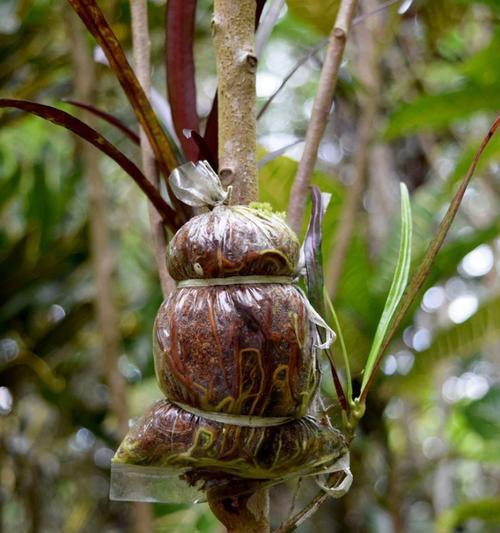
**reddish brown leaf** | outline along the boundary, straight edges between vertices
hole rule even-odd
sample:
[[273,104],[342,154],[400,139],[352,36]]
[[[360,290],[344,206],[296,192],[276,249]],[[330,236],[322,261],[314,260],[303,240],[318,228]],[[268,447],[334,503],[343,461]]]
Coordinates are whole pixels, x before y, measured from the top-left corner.
[[139,145],[140,143],[140,139],[138,135],[124,124],[118,119],[113,115],[97,108],[91,105],[76,101],[68,99],[67,98],[64,102],[77,107],[85,110],[107,122],[115,127],[124,133],[134,144]]
[[[178,163],[173,146],[171,145],[156,116],[148,99],[134,73],[118,40],[106,20],[95,0],[68,0],[69,3],[82,20],[103,50],[111,68],[115,74],[129,101],[140,124],[143,128],[147,136],[158,163],[158,167],[166,179]],[[172,201],[177,210],[185,219],[189,218],[189,209],[171,194]]]
[[199,120],[196,108],[196,97],[195,70],[193,52],[193,46],[195,26],[196,0],[169,0],[166,7],[165,30],[165,56],[168,96],[175,130],[183,148],[186,158],[194,162],[200,158],[199,151],[192,138],[186,138],[182,133],[186,129],[198,132],[199,128]]
[[[188,132],[189,138],[191,140],[195,143],[198,149],[198,160],[206,160],[214,170],[217,162],[217,159],[214,153],[212,153],[208,145],[203,137],[198,133],[192,130]],[[187,132],[184,132],[185,137]]]
[[215,165],[213,165],[214,170],[218,173],[218,98],[216,92],[213,102],[211,110],[207,118],[205,130],[203,137],[208,148],[210,153],[214,154],[215,160]]
[[53,107],[28,101],[12,99],[0,99],[0,108],[16,108],[35,115],[71,131],[94,146],[117,163],[136,183],[146,195],[160,214],[167,225],[175,231],[182,223],[178,215],[164,200],[154,185],[149,182],[138,167],[111,143],[95,130],[75,117],[63,111]]

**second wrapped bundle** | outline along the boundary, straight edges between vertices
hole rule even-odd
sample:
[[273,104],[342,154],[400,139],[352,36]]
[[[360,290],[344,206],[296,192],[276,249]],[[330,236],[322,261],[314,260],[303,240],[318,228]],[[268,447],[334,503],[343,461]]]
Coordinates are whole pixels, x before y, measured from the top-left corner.
[[[312,346],[313,335],[303,295],[290,283],[298,255],[297,239],[279,216],[253,208],[219,206],[209,213],[194,217],[179,231],[171,242],[168,263],[171,274],[178,280],[180,285],[160,308],[155,325],[155,360],[159,383],[167,398],[202,410],[246,415],[292,417],[300,417],[306,413],[318,382]],[[185,281],[188,276],[199,277]]]

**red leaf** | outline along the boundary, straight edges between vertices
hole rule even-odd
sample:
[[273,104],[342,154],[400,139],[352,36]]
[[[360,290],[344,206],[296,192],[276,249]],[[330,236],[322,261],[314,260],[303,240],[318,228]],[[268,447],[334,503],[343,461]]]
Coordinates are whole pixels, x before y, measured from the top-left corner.
[[182,134],[185,129],[192,130],[198,133],[199,127],[199,120],[196,108],[196,97],[195,70],[193,52],[193,46],[195,26],[196,0],[168,0],[166,9],[165,30],[166,37],[165,46],[165,57],[168,94],[175,130],[188,160],[195,162],[200,158],[199,151],[195,143]]
[[[148,99],[134,73],[118,40],[106,20],[95,0],[68,0],[69,3],[82,20],[103,50],[111,68],[115,74],[129,101],[140,124],[143,128],[147,136],[158,163],[158,167],[166,179],[178,163],[174,149],[164,132],[154,112]],[[189,210],[177,199],[171,195],[175,208],[187,219]]]
[[95,130],[75,117],[63,111],[53,107],[24,100],[8,99],[0,99],[0,108],[16,108],[33,114],[71,131],[94,146],[117,163],[136,183],[146,195],[160,214],[166,224],[175,231],[182,223],[177,213],[167,204],[153,184],[146,178],[138,167],[111,143]]
[[207,118],[205,130],[203,137],[208,148],[210,153],[214,154],[215,162],[216,163],[212,168],[218,173],[218,102],[217,91],[216,93],[213,102],[211,110]]
[[195,143],[198,148],[198,159],[207,161],[213,169],[215,169],[214,165],[216,164],[216,158],[211,151],[204,138],[198,133],[192,130],[189,133],[189,138]]
[[140,145],[140,140],[139,136],[114,116],[91,105],[69,99],[65,99],[64,102],[74,106],[78,107],[87,111],[91,113],[112,125],[124,133],[135,145]]

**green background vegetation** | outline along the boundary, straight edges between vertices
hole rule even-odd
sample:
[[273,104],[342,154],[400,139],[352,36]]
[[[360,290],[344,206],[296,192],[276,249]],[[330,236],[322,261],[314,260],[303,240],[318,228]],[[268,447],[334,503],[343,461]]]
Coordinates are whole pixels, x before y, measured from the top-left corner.
[[[15,113],[0,114],[0,518],[6,531],[79,532],[132,530],[128,504],[108,501],[109,462],[119,440],[105,382],[102,345],[94,310],[95,283],[90,259],[88,198],[79,144],[66,132],[35,118]],[[346,498],[328,503],[298,531],[406,531],[411,532],[498,531],[500,527],[500,304],[499,260],[500,135],[487,149],[427,285],[387,355],[351,452],[354,484]],[[420,0],[401,16],[395,4],[386,10],[375,32],[376,54],[371,66],[381,79],[376,94],[376,116],[367,146],[359,144],[357,126],[364,111],[366,52],[362,35],[369,20],[360,21],[348,46],[330,124],[321,149],[314,182],[334,196],[325,220],[324,246],[325,272],[335,257],[334,237],[352,180],[354,162],[360,150],[367,150],[366,188],[334,302],[342,324],[357,386],[390,282],[398,250],[399,180],[410,188],[414,221],[413,263],[417,265],[496,110],[500,109],[500,1]],[[131,416],[138,416],[160,394],[155,382],[150,336],[161,294],[150,244],[146,202],[134,184],[112,163],[102,159],[114,261],[114,302],[118,310],[122,351],[118,369],[125,378]],[[0,96],[26,98],[69,109],[61,100],[72,96],[74,76],[64,2],[49,0],[3,0],[0,5]],[[292,2],[277,26],[258,66],[258,97],[261,106],[300,57],[321,40],[332,23],[336,1]],[[322,61],[321,52],[308,60],[296,73],[259,122],[261,156],[303,138]],[[260,168],[261,199],[285,212],[302,144],[297,144]],[[208,113],[216,83],[210,35],[210,2],[200,2],[195,45],[200,115]],[[205,505],[153,505],[155,532],[221,531]],[[117,83],[105,64],[98,67],[98,105],[133,126],[133,115]],[[164,95],[163,44],[163,2],[150,2],[154,86]],[[129,52],[131,39],[128,1],[102,2],[113,28]],[[273,525],[289,516],[296,483],[276,488],[272,494]],[[102,122],[98,128],[138,162],[138,149]],[[295,501],[296,511],[317,491],[313,482],[303,480]],[[323,387],[330,403],[336,399],[327,379]]]

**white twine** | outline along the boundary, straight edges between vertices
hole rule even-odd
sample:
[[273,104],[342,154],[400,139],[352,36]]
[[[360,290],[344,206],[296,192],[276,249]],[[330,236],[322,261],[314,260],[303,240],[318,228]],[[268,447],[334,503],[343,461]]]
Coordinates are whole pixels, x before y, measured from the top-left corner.
[[282,425],[295,419],[292,417],[267,417],[251,415],[233,414],[218,412],[201,410],[180,402],[175,401],[169,398],[168,401],[185,411],[196,416],[220,423],[245,427],[259,428],[260,427],[272,427]]
[[[330,496],[336,499],[345,495],[349,490],[353,481],[353,476],[350,467],[350,456],[348,451],[342,455],[335,463],[319,474],[316,474],[316,482],[319,487]],[[338,485],[330,486],[326,483],[326,474],[336,473],[341,471],[344,473],[345,477]]]

